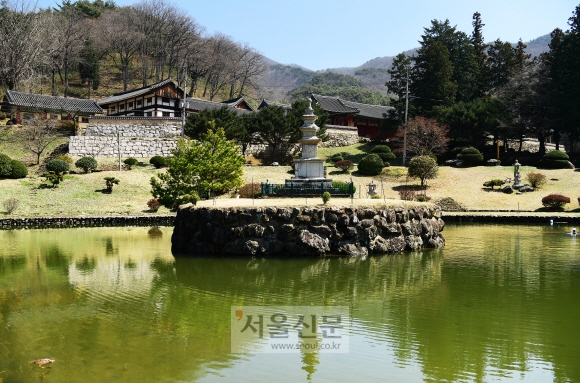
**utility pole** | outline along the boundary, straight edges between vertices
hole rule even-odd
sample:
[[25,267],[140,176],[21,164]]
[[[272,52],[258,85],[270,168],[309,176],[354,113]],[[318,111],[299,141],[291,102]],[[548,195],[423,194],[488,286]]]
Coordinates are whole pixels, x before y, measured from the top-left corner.
[[186,110],[187,106],[186,97],[187,91],[186,93],[187,81],[187,74],[185,70],[184,72],[184,82],[183,95],[183,99],[180,106],[181,106],[182,110],[182,120],[181,137],[184,137],[184,131],[186,115]]
[[404,128],[404,132],[403,153],[403,166],[406,166],[406,150],[407,124],[408,114],[409,92],[409,68],[407,68],[406,85],[406,100],[405,107]]

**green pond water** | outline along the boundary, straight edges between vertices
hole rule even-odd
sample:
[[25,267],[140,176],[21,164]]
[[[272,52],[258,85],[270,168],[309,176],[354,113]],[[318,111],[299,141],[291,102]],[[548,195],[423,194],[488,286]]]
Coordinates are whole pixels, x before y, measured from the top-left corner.
[[[448,245],[443,249],[361,259],[279,259],[269,260],[202,258],[174,259],[170,251],[171,228],[97,228],[0,231],[0,380],[4,382],[288,382],[373,382],[470,381],[580,382],[580,240],[564,234],[572,226],[448,225],[444,232]],[[230,306],[273,306],[350,306],[351,322],[349,353],[233,354],[230,347]],[[28,363],[38,358],[56,359],[50,371]]]

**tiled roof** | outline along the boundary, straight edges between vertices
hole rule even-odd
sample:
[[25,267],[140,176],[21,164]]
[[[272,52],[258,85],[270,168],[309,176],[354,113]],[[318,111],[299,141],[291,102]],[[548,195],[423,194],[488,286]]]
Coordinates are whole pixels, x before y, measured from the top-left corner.
[[253,112],[253,108],[247,103],[243,97],[244,96],[241,96],[230,100],[224,101],[221,103],[234,107],[238,107],[241,103],[245,103]]
[[127,99],[133,98],[149,92],[156,89],[164,86],[168,84],[173,83],[177,89],[183,90],[179,87],[175,81],[170,78],[160,82],[144,87],[120,93],[116,93],[111,96],[101,100],[97,103],[100,105],[105,105]]
[[355,108],[359,110],[358,116],[380,119],[384,119],[390,110],[395,109],[390,106],[372,105],[340,100],[344,105],[350,107]]
[[72,98],[68,98],[19,92],[11,90],[7,90],[5,97],[5,101],[10,105],[51,110],[56,111],[63,111],[71,113],[99,114],[103,113],[102,108],[93,100]]
[[312,99],[319,104],[322,109],[328,112],[333,113],[337,113],[356,114],[360,111],[358,109],[344,105],[338,97],[332,97],[312,94]]
[[265,107],[272,106],[276,106],[281,107],[285,109],[291,109],[291,105],[287,104],[279,103],[272,101],[264,99],[263,99],[257,109],[259,110]]
[[342,100],[338,97],[324,96],[312,94],[312,99],[319,104],[322,109],[331,113],[342,113],[355,114],[358,116],[379,119],[383,119],[386,115],[393,107],[388,106],[374,105],[360,103]]
[[253,112],[249,110],[236,108],[234,105],[217,102],[205,100],[194,98],[188,98],[187,101],[189,105],[188,110],[199,111],[207,109],[220,109],[224,107],[232,108],[238,115]]

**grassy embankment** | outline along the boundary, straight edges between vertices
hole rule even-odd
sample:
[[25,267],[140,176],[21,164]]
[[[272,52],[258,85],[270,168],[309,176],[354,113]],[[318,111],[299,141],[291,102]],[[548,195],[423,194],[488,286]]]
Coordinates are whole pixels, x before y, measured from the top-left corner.
[[[146,202],[151,198],[149,179],[160,171],[148,164],[148,159],[140,159],[141,165],[130,171],[115,172],[115,159],[99,159],[100,168],[105,170],[88,174],[69,174],[57,189],[42,187],[44,179],[36,174],[34,166],[29,168],[30,174],[27,178],[18,180],[0,180],[0,204],[9,198],[18,198],[21,206],[11,215],[15,217],[48,216],[139,215],[149,214]],[[491,179],[513,178],[513,166],[479,167],[464,169],[441,167],[438,178],[430,181],[427,193],[434,200],[450,196],[470,210],[518,210],[527,211],[537,211],[542,209],[541,198],[546,195],[556,193],[568,196],[573,201],[565,208],[567,212],[578,211],[577,199],[580,195],[580,173],[573,170],[538,170],[532,167],[521,167],[522,181],[526,182],[526,174],[530,172],[541,172],[547,176],[549,182],[541,189],[530,193],[508,195],[482,187],[483,183]],[[392,204],[400,204],[398,190],[406,185],[419,185],[419,180],[408,180],[404,177],[383,177],[382,186],[380,177],[359,176],[356,172],[352,174],[345,174],[330,166],[327,173],[331,179],[356,182],[357,190],[354,201],[358,205],[382,204],[384,199],[370,199],[365,194],[365,185],[373,181],[378,184],[378,192]],[[244,181],[283,183],[285,179],[292,177],[289,166],[245,166],[244,171]],[[255,201],[256,205],[265,206],[279,203],[316,205],[322,202],[319,198],[296,198],[283,200],[265,199]],[[0,151],[18,159],[26,159],[29,155],[24,148],[2,141]],[[362,158],[364,145],[358,144],[347,148],[320,149],[321,156],[329,156],[335,152],[348,151],[354,156]],[[225,196],[217,200],[217,206],[251,206],[251,200],[238,200]],[[115,186],[112,194],[100,193],[105,186],[103,177],[113,176],[121,180],[120,184]],[[332,198],[331,204],[350,204],[350,199]],[[405,168],[395,166],[388,168],[390,172],[404,174]],[[200,205],[211,206],[213,201],[202,201]],[[168,210],[162,207],[157,214],[168,214]]]

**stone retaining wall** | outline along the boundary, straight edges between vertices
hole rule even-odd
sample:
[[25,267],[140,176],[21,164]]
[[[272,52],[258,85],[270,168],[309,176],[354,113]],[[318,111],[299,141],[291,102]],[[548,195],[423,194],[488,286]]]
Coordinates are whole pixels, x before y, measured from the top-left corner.
[[[151,157],[155,155],[169,156],[172,149],[176,147],[176,142],[181,133],[181,122],[174,120],[165,120],[157,118],[148,119],[144,118],[92,118],[83,135],[70,137],[69,152],[72,156],[112,157],[118,155],[117,146],[117,130],[121,138],[121,157]],[[356,144],[359,140],[357,127],[342,127],[328,124],[326,131],[330,140],[321,143],[321,147],[341,147]],[[246,148],[245,155],[270,155],[268,144],[251,144]],[[289,154],[294,155],[300,150],[299,144],[290,144]]]
[[327,125],[326,133],[329,137],[329,140],[322,142],[321,147],[340,147],[353,145],[359,142],[358,129],[355,127],[341,127],[333,125]]
[[[156,155],[165,156],[171,156],[171,150],[175,148],[177,144],[177,139],[165,138],[149,138],[124,137],[120,138],[121,157],[151,157]],[[118,150],[117,137],[70,136],[69,145],[69,155],[76,156],[110,157],[118,155]]]
[[152,138],[156,137],[167,138],[169,137],[174,138],[181,135],[181,124],[174,123],[172,124],[139,124],[128,123],[124,124],[89,124],[86,129],[85,136],[117,136],[117,130],[122,137],[131,137]]
[[440,233],[444,227],[439,208],[393,208],[389,209],[340,207],[314,208],[196,208],[192,205],[185,205],[178,210],[172,240],[172,249],[175,254],[192,255],[204,254],[266,256],[306,255],[319,256],[334,254],[353,256],[365,256],[369,254],[396,253],[420,248],[444,246],[445,240]]
[[66,227],[98,227],[121,226],[173,226],[175,218],[173,215],[152,215],[150,216],[133,216],[111,217],[72,217],[50,218],[46,217],[26,218],[8,218],[0,219],[0,229],[31,228]]

